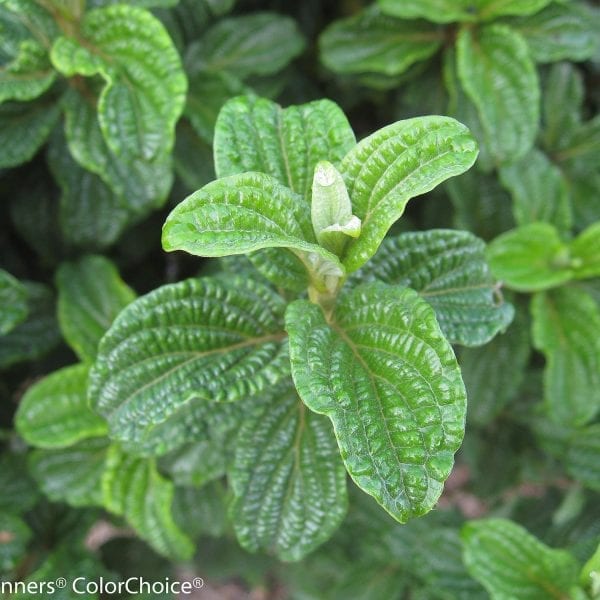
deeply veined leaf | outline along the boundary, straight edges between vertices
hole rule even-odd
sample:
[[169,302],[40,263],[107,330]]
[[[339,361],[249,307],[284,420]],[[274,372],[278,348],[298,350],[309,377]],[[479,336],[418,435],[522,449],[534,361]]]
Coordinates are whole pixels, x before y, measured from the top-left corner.
[[[251,75],[268,75],[278,72],[304,49],[304,40],[293,19],[276,13],[264,12],[257,12],[250,14],[221,19],[203,35],[201,39],[191,46],[186,53],[186,65],[192,74],[198,70],[219,73],[225,71],[243,79]],[[272,52],[275,47],[277,52]]]
[[0,104],[0,168],[5,168],[17,166],[30,160],[44,143],[58,119],[60,113],[58,104],[50,101],[38,101],[40,102],[16,103],[9,102]]
[[597,222],[586,229],[575,238],[570,244],[570,248],[574,269],[574,276],[577,278],[588,278],[600,276],[600,222]]
[[587,487],[600,492],[600,425],[596,424],[588,427],[576,430],[575,434],[569,443],[564,462],[567,470],[570,475]]
[[346,155],[339,169],[344,177],[352,203],[352,213],[361,219],[362,227],[360,236],[348,243],[342,262],[350,273],[363,265],[376,251],[389,228],[403,213],[406,205],[412,197],[426,193],[448,178],[462,173],[472,166],[477,156],[477,145],[465,126],[450,117],[431,116],[403,120],[383,128],[363,140]]
[[163,227],[162,244],[166,251],[183,250],[193,255],[215,257],[246,253],[265,248],[288,248],[300,257],[310,271],[318,261],[326,264],[332,274],[341,275],[343,270],[336,256],[317,244],[310,217],[302,198],[277,182],[276,178],[260,173],[245,173],[222,178],[207,185],[187,198],[170,213]]
[[57,370],[32,386],[28,388],[19,406],[15,419],[16,428],[25,441],[34,446],[44,448],[63,448],[83,439],[105,435],[107,429],[106,424],[99,416],[90,410],[87,401],[87,384],[89,367],[85,365],[75,365]]
[[335,21],[324,31],[319,40],[320,56],[325,66],[336,73],[380,73],[390,76],[398,75],[406,71],[411,65],[429,58],[440,48],[443,42],[443,32],[426,21],[404,21],[382,14],[377,9],[366,9],[353,16]]
[[557,286],[570,280],[573,276],[572,265],[568,247],[561,239],[555,227],[549,223],[535,222],[507,232],[496,238],[487,248],[486,255],[493,274],[510,288],[519,291],[538,291]]
[[229,513],[239,541],[248,551],[263,549],[283,560],[299,560],[328,539],[339,526],[345,515],[347,507],[346,474],[329,420],[307,410],[292,388],[261,402],[245,421],[237,437],[235,461],[229,472],[229,481],[233,491],[233,498]]
[[64,502],[75,507],[102,506],[103,502],[102,487],[102,479],[105,468],[109,443],[106,438],[99,437],[84,440],[65,448],[46,450],[36,450],[29,456],[29,469],[38,484],[48,498],[54,501]]
[[534,296],[531,307],[533,318],[533,336],[534,346],[545,355],[547,363],[544,372],[544,395],[549,415],[558,423],[576,426],[585,424],[597,414],[600,409],[600,338],[597,333],[600,329],[600,310],[594,299],[582,290],[569,287],[562,287],[547,293]]
[[289,371],[286,346],[281,329],[285,302],[269,288],[248,279],[232,278],[226,281],[217,279],[192,279],[176,284],[164,286],[134,301],[119,315],[100,344],[98,356],[90,377],[90,397],[94,408],[109,421],[111,437],[139,445],[155,431],[194,416],[195,402],[228,401],[244,399],[274,384]]
[[7,334],[16,326],[23,322],[27,316],[28,312],[27,299],[27,288],[8,272],[0,268],[0,336]]
[[514,312],[511,305],[498,296],[497,287],[485,260],[483,241],[467,232],[448,230],[432,230],[425,232],[412,232],[385,239],[377,253],[356,275],[356,281],[368,281],[374,279],[388,284],[415,289],[435,310],[437,320],[446,338],[452,343],[475,346],[484,344],[511,322]]
[[82,75],[86,76],[101,75],[106,82],[98,103],[98,114],[101,130],[110,149],[119,157],[152,159],[172,148],[174,141],[174,126],[183,110],[187,85],[179,56],[162,24],[149,12],[140,8],[123,5],[114,5],[87,12],[81,25],[79,38],[63,36],[56,40],[51,51],[51,58],[55,67],[66,76]]
[[545,63],[567,60],[578,62],[591,58],[600,49],[600,34],[598,30],[598,15],[586,4],[578,2],[567,2],[563,3],[552,3],[542,11],[526,18],[511,20],[510,25],[523,36],[526,40],[533,58],[536,62]]
[[510,600],[517,598],[524,600],[543,600],[568,598],[571,587],[577,584],[579,567],[574,557],[566,551],[553,549],[545,545],[519,525],[506,519],[487,519],[479,521],[470,521],[463,529],[463,559],[471,575],[485,587],[493,600]]
[[100,339],[109,328],[115,318],[122,309],[135,299],[136,295],[122,280],[115,265],[104,257],[90,255],[82,258],[76,262],[64,263],[59,267],[56,276],[58,291],[58,319],[64,337],[82,361],[91,361],[95,359]]
[[0,575],[12,571],[25,556],[28,542],[32,536],[32,532],[25,522],[18,516],[2,512],[0,514]]
[[525,41],[518,33],[504,25],[496,24],[483,27],[479,32],[465,28],[460,31],[457,41],[457,66],[459,78],[466,93],[477,108],[491,153],[498,163],[516,160],[526,154],[533,145],[538,130],[540,94],[538,78]]
[[534,147],[528,154],[516,161],[502,166],[499,171],[502,184],[511,192],[513,200],[513,211],[517,225],[525,225],[538,221],[543,221],[553,224],[561,232],[566,233],[570,231],[572,223],[571,209],[566,182],[559,168],[553,164],[544,153]]
[[149,543],[157,552],[171,559],[180,560],[190,559],[194,551],[194,544],[175,522],[172,513],[174,485],[158,473],[154,461],[130,456],[124,453],[116,446],[112,446],[108,453],[107,464],[102,483],[104,505],[110,511],[123,516],[136,531],[140,537]]
[[452,348],[441,332],[432,308],[411,289],[371,283],[357,287],[339,298],[334,315],[327,321],[320,307],[300,299],[289,305],[286,314],[293,377],[301,398],[310,409],[331,419],[346,468],[359,487],[371,495],[399,522],[427,513],[436,503],[453,464],[453,455],[462,441],[466,407],[466,394]]

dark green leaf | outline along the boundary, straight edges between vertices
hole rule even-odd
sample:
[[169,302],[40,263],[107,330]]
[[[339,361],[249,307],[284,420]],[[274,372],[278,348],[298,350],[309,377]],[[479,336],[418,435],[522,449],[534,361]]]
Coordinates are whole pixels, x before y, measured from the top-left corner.
[[568,444],[568,448],[564,460],[566,468],[569,474],[588,488],[598,491],[600,491],[600,425],[596,424],[585,428],[576,430],[575,434]]
[[8,333],[25,320],[28,314],[27,297],[27,288],[8,272],[0,268],[0,336],[4,335]]
[[25,555],[27,543],[32,538],[32,532],[25,522],[17,516],[6,513],[0,512],[0,576],[4,573],[8,572],[14,569]]

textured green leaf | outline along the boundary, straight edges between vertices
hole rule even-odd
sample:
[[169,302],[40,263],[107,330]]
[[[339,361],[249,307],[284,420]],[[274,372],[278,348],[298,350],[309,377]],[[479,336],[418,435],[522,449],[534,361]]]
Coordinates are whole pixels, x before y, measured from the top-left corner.
[[250,14],[221,19],[212,27],[194,44],[190,46],[186,54],[186,65],[192,74],[199,70],[217,73],[229,72],[242,79],[251,75],[268,75],[278,72],[304,49],[304,40],[294,20],[289,17],[269,12],[255,12]]
[[581,2],[552,3],[544,10],[527,18],[511,20],[510,25],[517,31],[523,35],[526,40],[533,58],[536,62],[543,63],[554,62],[567,59],[578,62],[591,58],[600,49],[600,33],[598,29],[599,21],[592,8]]
[[[227,441],[231,442],[230,435],[227,440],[220,443],[211,438],[194,443],[186,445],[162,457],[159,464],[161,471],[166,474],[179,486],[202,486],[225,475],[227,467],[232,458],[233,449],[228,446]],[[228,431],[231,436],[233,431]]]
[[498,24],[486,26],[478,32],[465,28],[461,30],[457,40],[457,63],[458,75],[465,92],[476,106],[491,153],[498,163],[516,160],[526,154],[533,145],[538,130],[540,94],[537,74],[525,41],[520,35],[507,26]]
[[167,439],[166,426],[192,418],[188,426],[192,427],[196,402],[229,401],[248,397],[277,382],[287,371],[287,351],[282,332],[283,300],[268,288],[251,280],[232,278],[226,281],[215,279],[189,280],[160,288],[130,304],[117,318],[100,344],[98,358],[90,376],[90,396],[93,406],[109,421],[111,435],[118,439],[140,444],[161,426]]
[[20,518],[14,515],[0,512],[0,575],[14,569],[25,555],[27,543],[32,538],[32,532],[25,522]]
[[58,119],[60,113],[58,104],[49,101],[38,101],[40,102],[17,103],[4,103],[0,105],[0,168],[14,167],[30,160],[44,143]]
[[572,218],[567,186],[559,168],[553,164],[544,153],[534,147],[528,154],[516,161],[502,166],[499,171],[502,184],[511,192],[513,200],[513,211],[517,225],[525,225],[538,221],[544,221],[555,225],[558,230],[564,233],[571,231]]
[[545,355],[547,363],[544,372],[544,396],[550,416],[558,423],[573,425],[583,425],[595,416],[600,408],[600,338],[597,333],[600,329],[600,309],[593,299],[582,290],[568,287],[562,287],[547,293],[534,296],[531,307],[533,318],[533,339],[535,347]]
[[89,367],[85,365],[76,365],[57,370],[29,388],[22,399],[17,412],[15,424],[18,432],[29,444],[43,448],[63,448],[85,438],[101,436],[106,433],[106,423],[97,415],[90,410],[87,401],[87,384]]
[[436,503],[453,464],[453,455],[462,441],[466,406],[466,395],[454,354],[439,328],[432,308],[412,290],[371,283],[356,288],[339,298],[334,315],[328,322],[319,307],[300,299],[288,305],[286,323],[290,338],[290,355],[294,380],[302,400],[311,410],[328,416],[332,421],[346,468],[358,486],[371,495],[393,516],[401,522],[428,512]]
[[235,462],[229,471],[229,479],[234,495],[229,514],[239,541],[249,551],[266,550],[282,560],[299,560],[331,537],[342,521],[347,510],[346,474],[330,424],[326,418],[308,411],[292,388],[261,403],[245,421],[237,437]]
[[98,113],[101,130],[108,145],[115,154],[122,157],[152,159],[172,148],[174,141],[174,126],[183,110],[187,85],[179,56],[162,24],[146,10],[126,5],[114,5],[87,12],[83,20],[78,38],[64,36],[57,39],[52,47],[51,58],[55,67],[66,76],[82,75],[86,76],[101,75],[106,82],[98,103]]
[[486,255],[493,274],[510,288],[520,291],[538,291],[557,286],[570,280],[573,275],[568,247],[560,238],[556,228],[549,223],[537,222],[506,232],[494,240],[487,248]]
[[25,320],[28,314],[27,297],[27,288],[8,272],[0,268],[0,336],[8,333]]
[[57,271],[56,282],[58,289],[58,319],[64,337],[82,361],[91,361],[95,359],[100,339],[109,328],[115,318],[122,309],[135,299],[136,295],[121,279],[115,266],[105,257],[89,255],[75,262],[63,263]]
[[19,362],[36,359],[44,355],[59,343],[60,337],[54,311],[54,304],[50,290],[46,287],[40,284],[28,282],[23,282],[27,290],[28,315],[25,321],[18,325],[7,334],[1,338],[0,349],[0,368],[5,368]]
[[600,221],[589,227],[577,236],[577,238],[571,242],[570,247],[571,255],[574,262],[574,276],[577,278],[588,278],[600,276]]
[[107,453],[109,446],[107,438],[92,438],[62,449],[46,450],[36,450],[30,455],[29,466],[33,476],[45,495],[53,501],[61,501],[75,507],[102,506],[103,502],[102,489],[102,478],[106,465]]
[[146,459],[141,459],[124,454],[118,447],[114,446],[109,450],[106,470],[103,477],[102,486],[105,506],[110,511],[123,516],[136,531],[140,537],[149,543],[156,551],[165,556],[177,560],[189,560],[193,554],[194,545],[184,532],[175,523],[172,513],[174,490],[173,484],[159,474],[153,461]]
[[297,292],[302,292],[306,290],[310,283],[308,274],[304,265],[300,259],[295,254],[276,248],[269,248],[250,253],[248,258],[257,271],[261,274],[268,280],[280,288]]
[[593,490],[600,491],[600,425],[596,424],[582,429],[578,429],[569,443],[566,455],[564,458],[565,465],[569,474],[587,487]]
[[463,557],[468,570],[486,589],[493,600],[544,600],[570,598],[569,589],[577,584],[579,567],[574,557],[566,551],[553,549],[545,545],[516,523],[505,519],[487,519],[468,523],[463,529]]
[[413,288],[434,308],[437,320],[445,336],[450,342],[470,346],[482,345],[508,326],[513,316],[513,307],[498,296],[496,283],[491,275],[484,256],[485,244],[470,233],[450,230],[432,230],[425,232],[412,232],[385,239],[375,256],[356,274],[356,281],[378,280],[387,284]]
[[411,65],[429,58],[440,48],[443,42],[443,32],[436,27],[424,21],[404,21],[382,14],[375,9],[366,9],[351,17],[335,21],[323,33],[319,41],[320,54],[323,64],[331,70],[338,73],[380,73],[390,76],[396,76],[406,71]]
[[174,518],[182,530],[195,539],[206,534],[212,537],[226,536],[228,524],[226,510],[227,494],[223,482],[214,482],[201,488],[189,487],[176,487],[173,508]]
[[477,156],[477,146],[466,127],[452,118],[433,116],[403,120],[383,128],[363,140],[345,156],[340,169],[344,176],[353,207],[353,214],[362,220],[361,236],[348,244],[343,262],[349,272],[356,270],[373,255],[390,227],[402,214],[409,199],[429,191],[448,178],[463,173],[473,164]]

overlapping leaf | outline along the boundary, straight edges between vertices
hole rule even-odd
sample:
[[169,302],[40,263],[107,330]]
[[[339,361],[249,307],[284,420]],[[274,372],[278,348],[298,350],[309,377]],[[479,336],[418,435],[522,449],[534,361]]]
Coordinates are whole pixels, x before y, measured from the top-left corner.
[[564,460],[566,468],[570,475],[587,487],[596,491],[600,491],[600,426],[596,424],[582,429],[578,429],[573,437],[569,442],[567,452]]
[[575,238],[570,245],[570,250],[573,262],[574,270],[574,274],[576,278],[588,278],[600,276],[600,222],[590,226]]
[[27,297],[27,288],[8,272],[0,268],[0,335],[3,335],[11,331],[16,326],[25,320],[28,314]]
[[358,486],[371,495],[393,516],[401,522],[428,512],[437,501],[453,463],[453,455],[462,441],[466,406],[466,395],[454,354],[438,325],[432,308],[411,289],[400,289],[380,283],[370,283],[356,288],[340,298],[334,315],[327,320],[320,307],[303,300],[298,300],[289,305],[286,315],[293,377],[301,398],[310,409],[331,418],[346,468]]

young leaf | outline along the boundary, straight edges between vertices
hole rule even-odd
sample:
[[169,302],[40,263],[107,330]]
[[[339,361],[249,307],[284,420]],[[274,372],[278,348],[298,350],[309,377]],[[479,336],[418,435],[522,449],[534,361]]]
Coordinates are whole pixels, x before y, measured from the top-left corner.
[[581,290],[569,287],[562,287],[550,292],[534,296],[531,307],[533,318],[533,336],[534,346],[545,355],[547,363],[544,372],[544,394],[550,416],[558,423],[576,426],[585,424],[597,414],[600,408],[600,338],[597,333],[600,329],[600,310],[593,298]]
[[375,9],[366,9],[351,17],[335,21],[324,31],[319,40],[320,57],[324,65],[331,70],[338,73],[380,73],[390,76],[398,75],[406,71],[411,65],[429,58],[440,48],[443,42],[443,31],[424,21],[405,22],[383,14]]
[[525,155],[533,145],[538,129],[540,93],[536,70],[528,52],[527,44],[521,36],[506,25],[487,25],[478,32],[465,28],[460,31],[457,42],[457,70],[464,90],[477,108],[491,153],[498,163],[513,161]]
[[89,255],[75,262],[61,264],[56,275],[56,282],[58,289],[58,319],[64,337],[82,361],[93,361],[96,357],[99,341],[120,311],[136,298],[136,294],[121,279],[115,266],[107,258]]
[[568,247],[560,238],[556,228],[549,223],[537,222],[506,232],[494,240],[487,248],[486,254],[492,273],[509,287],[518,291],[538,291],[557,286],[570,280],[573,275],[571,260]]
[[289,305],[286,314],[293,377],[301,398],[310,409],[331,419],[346,468],[359,487],[371,495],[399,522],[427,513],[436,503],[453,464],[453,455],[462,441],[466,407],[466,395],[454,354],[438,325],[432,308],[412,290],[388,286],[380,282],[361,285],[339,298],[333,318],[327,320],[320,307],[300,299]]
[[55,67],[66,76],[82,75],[86,76],[101,75],[106,83],[99,100],[98,113],[101,129],[108,146],[117,156],[150,160],[171,149],[174,142],[174,126],[183,109],[187,85],[179,56],[162,24],[147,10],[127,5],[115,5],[86,12],[82,23],[79,38],[63,36],[56,40],[51,51],[51,58]]
[[485,587],[493,600],[510,600],[514,598],[533,600],[559,600],[570,597],[570,588],[577,584],[579,567],[574,557],[566,551],[553,549],[545,545],[519,525],[506,519],[487,519],[479,521],[470,521],[463,529],[463,559],[471,575]]
[[574,261],[574,276],[577,278],[588,278],[600,276],[600,221],[589,227],[581,233],[571,242],[570,247],[571,255]]
[[284,561],[299,560],[328,539],[339,526],[345,515],[347,507],[346,474],[328,419],[308,411],[292,388],[261,402],[245,421],[238,435],[235,461],[229,472],[229,479],[234,495],[229,511],[239,542],[249,551],[266,550]]
[[466,127],[452,118],[433,116],[403,120],[383,128],[363,140],[348,153],[342,162],[340,170],[344,177],[352,203],[352,212],[363,222],[360,237],[349,242],[342,262],[349,272],[355,271],[373,256],[391,225],[403,214],[405,206],[412,197],[426,193],[448,178],[462,173],[472,166],[477,156],[477,145]]
[[596,491],[600,491],[600,425],[596,424],[581,429],[577,429],[569,443],[564,461],[568,473],[588,488]]
[[159,553],[169,558],[177,560],[189,560],[193,554],[194,545],[184,532],[178,527],[173,518],[172,509],[174,490],[173,484],[159,474],[153,461],[125,455],[117,446],[112,446],[108,453],[106,469],[102,481],[104,504],[108,510],[124,517],[135,529],[139,536],[146,541]]
[[91,411],[87,403],[87,384],[89,367],[85,365],[76,365],[57,370],[29,388],[21,401],[15,419],[15,425],[20,435],[31,445],[43,448],[60,448],[69,446],[82,439],[105,435],[107,429],[105,421]]
[[27,296],[27,288],[8,272],[0,268],[0,336],[7,334],[16,326],[23,322],[28,315]]
[[193,399],[207,403],[211,401],[230,401],[246,398],[274,384],[288,372],[287,351],[282,329],[284,301],[270,289],[249,279],[231,278],[226,281],[217,279],[190,280],[162,287],[133,302],[119,315],[101,342],[97,360],[90,375],[90,396],[93,407],[109,421],[111,435],[117,439],[140,444],[162,426],[195,416]]
[[497,297],[496,283],[491,275],[484,256],[485,244],[470,233],[450,230],[433,230],[425,232],[412,232],[385,239],[376,254],[356,275],[355,281],[377,280],[392,285],[413,288],[434,308],[437,320],[446,338],[452,343],[470,346],[478,346],[486,343],[500,331],[505,329],[511,321],[514,312],[512,306]]

